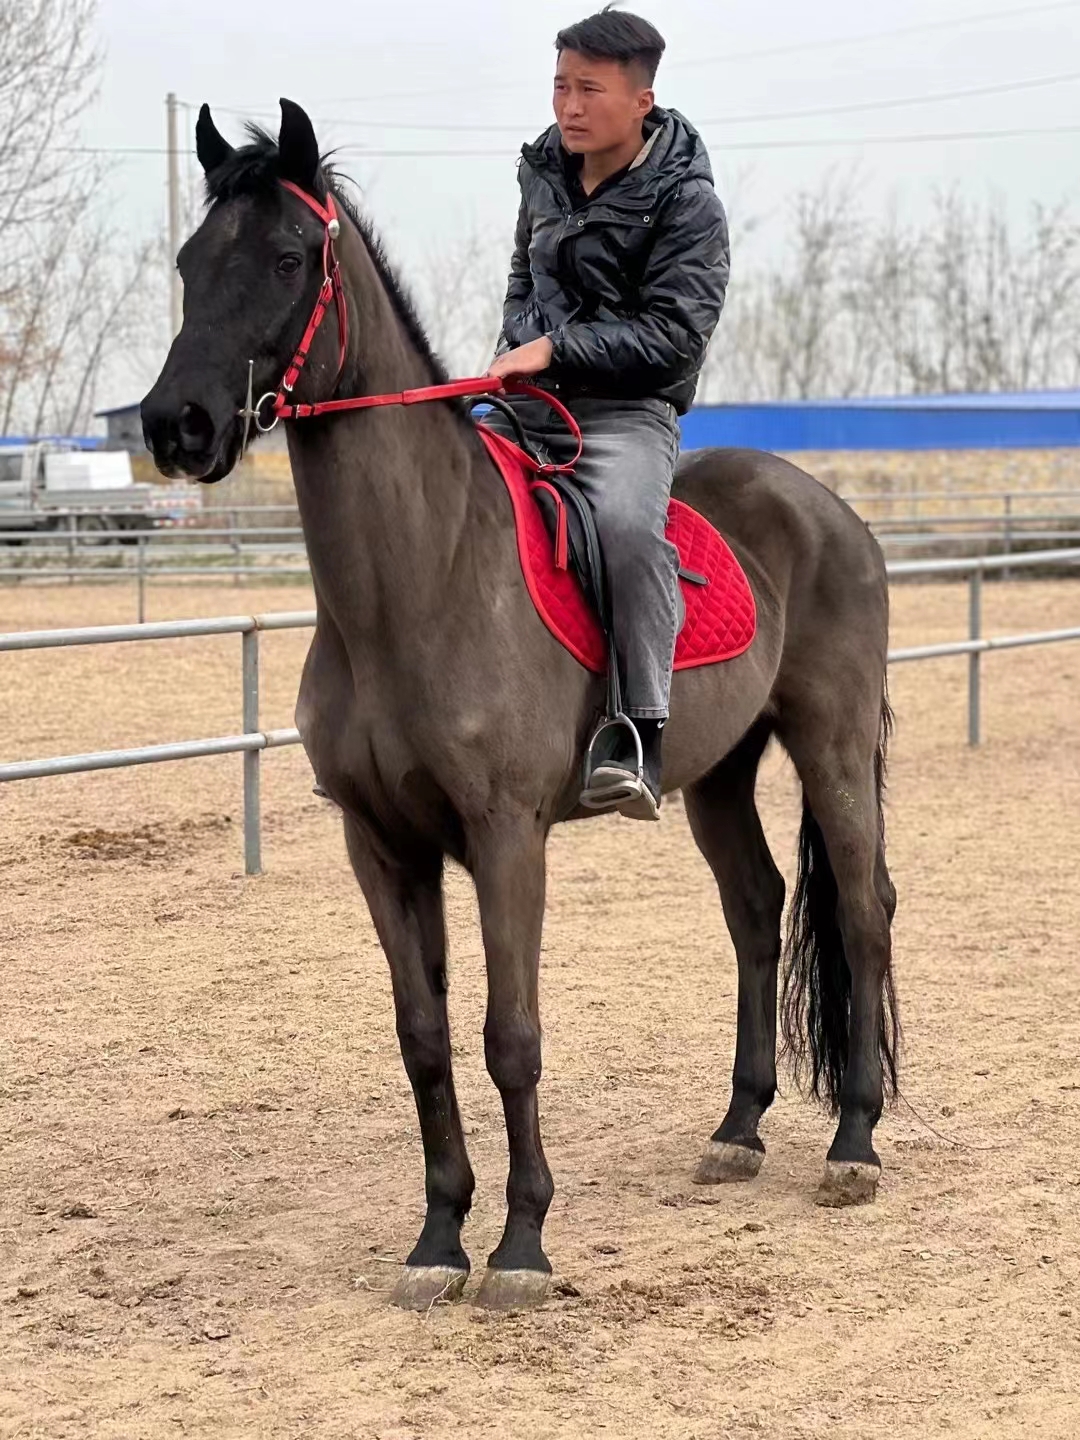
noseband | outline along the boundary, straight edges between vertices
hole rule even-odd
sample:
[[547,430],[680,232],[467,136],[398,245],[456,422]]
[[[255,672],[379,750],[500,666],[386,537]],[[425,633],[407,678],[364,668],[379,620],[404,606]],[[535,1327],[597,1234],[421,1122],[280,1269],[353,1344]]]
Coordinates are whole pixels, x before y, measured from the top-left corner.
[[[339,352],[338,366],[332,388],[336,388],[343,373],[348,340],[347,304],[335,244],[342,230],[334,197],[328,191],[325,205],[291,181],[280,180],[283,187],[299,198],[324,225],[323,256],[323,280],[308,325],[277,390],[267,392],[253,405],[252,391],[254,362],[250,360],[246,405],[238,414],[246,421],[242,454],[246,451],[252,423],[261,434],[270,433],[280,420],[297,420],[354,410],[462,398],[520,394],[544,401],[564,421],[577,443],[577,453],[569,464],[536,466],[541,473],[572,473],[581,455],[582,441],[579,425],[564,405],[546,390],[520,381],[505,382],[497,377],[485,376],[386,394],[334,399],[307,404],[291,402],[291,396],[305,365],[313,340],[332,302],[337,309]],[[270,422],[262,423],[263,407],[273,401]]]

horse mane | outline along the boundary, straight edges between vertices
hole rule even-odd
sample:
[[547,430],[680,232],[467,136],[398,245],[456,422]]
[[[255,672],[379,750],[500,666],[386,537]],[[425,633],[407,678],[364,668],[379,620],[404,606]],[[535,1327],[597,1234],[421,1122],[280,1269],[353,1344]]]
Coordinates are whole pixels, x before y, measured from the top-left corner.
[[[444,363],[435,351],[417,311],[413,298],[398,277],[388,258],[381,238],[341,187],[343,179],[326,155],[320,159],[319,179],[345,211],[360,232],[396,314],[411,342],[433,372],[435,383],[445,383],[450,377]],[[250,124],[246,127],[251,143],[234,149],[224,163],[205,177],[207,206],[243,195],[269,194],[275,191],[281,179],[277,141],[258,125]]]

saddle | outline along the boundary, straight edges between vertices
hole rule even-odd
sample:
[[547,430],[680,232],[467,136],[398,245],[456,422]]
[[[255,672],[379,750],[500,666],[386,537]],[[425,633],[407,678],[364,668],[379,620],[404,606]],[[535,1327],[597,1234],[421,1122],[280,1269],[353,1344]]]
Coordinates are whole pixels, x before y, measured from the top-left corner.
[[[617,694],[609,697],[609,713],[617,696],[618,676],[611,652],[610,607],[601,548],[591,507],[570,476],[545,465],[542,459],[481,423],[476,427],[508,491],[514,511],[519,558],[525,583],[539,616],[551,634],[589,671],[607,675]],[[714,664],[737,657],[748,649],[756,633],[756,603],[743,568],[723,537],[702,515],[682,501],[670,501],[666,537],[678,549],[682,620],[675,651],[674,670]]]
[[[567,565],[577,578],[594,609],[606,635],[612,627],[605,559],[591,506],[574,480],[566,475],[553,475],[532,481],[531,489],[544,521],[553,546],[556,565]],[[687,584],[703,586],[709,584],[708,577],[679,565],[678,578]],[[678,610],[677,629],[680,633],[686,620],[686,608],[681,586],[676,597]]]

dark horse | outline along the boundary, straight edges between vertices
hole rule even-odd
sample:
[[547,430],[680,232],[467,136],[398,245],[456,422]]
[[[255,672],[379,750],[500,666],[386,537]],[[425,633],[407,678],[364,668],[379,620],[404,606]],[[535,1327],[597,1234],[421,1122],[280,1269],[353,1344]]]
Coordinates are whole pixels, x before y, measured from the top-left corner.
[[[539,1302],[551,1275],[540,1237],[554,1187],[541,1145],[537,1097],[542,1061],[538,982],[547,835],[556,822],[585,816],[576,809],[583,747],[604,706],[604,685],[557,644],[536,615],[521,575],[509,498],[463,406],[446,402],[356,412],[289,423],[289,449],[319,616],[297,700],[297,723],[317,778],[342,811],[348,853],[389,961],[400,1045],[418,1111],[426,1164],[427,1218],[395,1291],[398,1303],[420,1307],[460,1293],[470,1268],[460,1237],[474,1187],[452,1080],[442,879],[447,855],[469,869],[477,891],[489,981],[484,1053],[502,1099],[509,1143],[506,1227],[480,1288],[480,1301],[502,1308]],[[716,878],[738,959],[738,1027],[730,1105],[697,1170],[701,1183],[752,1178],[765,1155],[758,1124],[776,1092],[777,981],[785,890],[755,809],[755,773],[771,736],[788,750],[804,786],[800,862],[785,963],[782,1010],[786,1043],[815,1094],[840,1114],[820,1194],[832,1204],[871,1198],[881,1169],[872,1138],[886,1087],[895,1088],[897,1039],[889,931],[896,901],[883,850],[882,794],[889,713],[885,690],[888,589],[880,550],[854,512],[795,466],[761,452],[712,449],[684,459],[675,491],[719,527],[743,563],[756,597],[760,631],[747,653],[725,664],[678,673],[665,745],[665,790],[682,790],[693,834]],[[332,322],[318,331],[295,398],[318,400],[417,388],[445,378],[369,227],[342,199],[305,112],[285,101],[278,143],[256,130],[238,150],[223,141],[204,106],[196,138],[211,201],[204,222],[180,252],[185,322],[141,411],[146,439],[162,472],[212,482],[230,473],[242,445],[249,359],[257,393],[275,390],[310,317],[324,273],[326,226],[286,182],[342,212],[338,249],[349,331],[342,369]]]

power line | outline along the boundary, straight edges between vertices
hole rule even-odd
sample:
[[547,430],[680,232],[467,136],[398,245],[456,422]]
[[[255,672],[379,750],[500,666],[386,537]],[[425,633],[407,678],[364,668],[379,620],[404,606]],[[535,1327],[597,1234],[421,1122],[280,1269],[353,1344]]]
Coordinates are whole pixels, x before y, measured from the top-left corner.
[[[869,32],[684,60],[672,60],[665,63],[664,72],[714,64],[722,65],[869,43],[923,33],[932,33],[1015,18],[1074,9],[1080,4],[1080,0],[1053,0],[1053,3],[1018,6],[1007,9],[975,13],[966,16],[907,25],[883,31]],[[326,104],[367,104],[400,99],[426,99],[432,96],[459,95],[472,92],[472,87],[456,85],[444,87],[340,97],[328,100]],[[489,91],[520,91],[520,82],[498,82],[484,87]]]
[[897,97],[832,106],[765,113],[753,116],[725,116],[702,121],[701,125],[722,125],[752,123],[792,119],[801,119],[920,105],[1048,87],[1080,80],[1080,72],[1067,72],[1062,74],[1038,78],[1033,78],[909,97]]
[[1055,3],[1028,5],[974,15],[908,25],[887,30],[779,46],[745,52],[675,61],[670,62],[668,69],[682,69],[707,65],[774,57],[848,46],[918,34],[965,28],[970,25],[1077,8],[1080,0],[1055,0]]
[[[170,153],[168,147],[160,146],[61,146],[57,147],[46,147],[46,153],[103,156],[164,156]],[[195,153],[178,150],[177,154]]]
[[[698,122],[698,127],[749,124],[876,111],[1047,88],[1080,80],[1080,70],[1047,76],[999,82],[991,84],[910,96],[892,97],[820,107],[715,117]],[[517,136],[530,131],[528,125],[382,121],[326,117],[317,121],[320,127],[340,126],[352,128],[471,134],[509,134]],[[241,114],[245,112],[219,106],[220,113]]]
[[815,139],[790,139],[735,142],[714,147],[718,154],[728,150],[751,151],[869,146],[883,146],[898,144],[940,143],[1015,139],[1020,138],[1066,136],[1080,134],[1080,125],[1042,127],[925,133],[890,136],[835,137]]
[[[730,151],[755,151],[849,147],[1001,140],[1035,137],[1071,136],[1080,134],[1080,125],[1020,128],[979,131],[952,131],[898,135],[857,136],[804,139],[800,138],[724,143],[714,147],[714,153],[721,154]],[[418,149],[408,150],[370,149],[366,147],[346,145],[341,150],[361,158],[507,158],[511,150],[438,150]]]
[[[1026,138],[1060,137],[1080,134],[1080,124],[1054,127],[1022,127],[992,130],[951,131],[893,135],[799,138],[753,141],[735,141],[714,147],[716,152],[803,149],[1004,140]],[[341,152],[361,158],[510,158],[516,153],[510,145],[499,149],[398,149],[374,148],[353,144],[340,147]],[[169,154],[166,147],[59,147],[52,153],[60,153],[123,157],[162,156]],[[181,152],[191,155],[193,151]]]

